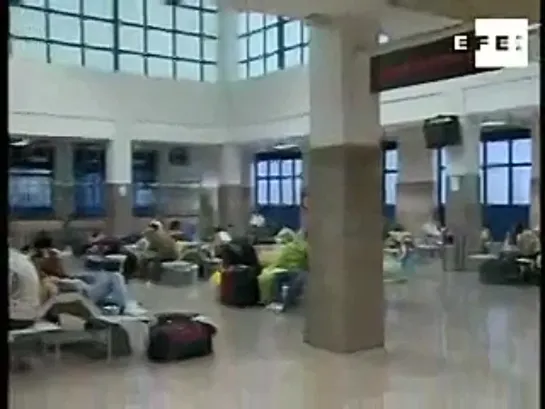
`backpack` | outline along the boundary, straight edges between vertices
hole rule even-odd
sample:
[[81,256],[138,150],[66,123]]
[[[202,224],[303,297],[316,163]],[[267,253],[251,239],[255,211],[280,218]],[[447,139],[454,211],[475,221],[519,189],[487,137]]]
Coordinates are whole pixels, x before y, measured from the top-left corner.
[[212,340],[217,331],[215,326],[204,319],[201,315],[193,313],[167,313],[156,315],[157,321],[150,329],[149,340],[147,351],[147,356],[150,361],[159,362],[166,362],[182,360],[209,355],[213,353],[213,344]]

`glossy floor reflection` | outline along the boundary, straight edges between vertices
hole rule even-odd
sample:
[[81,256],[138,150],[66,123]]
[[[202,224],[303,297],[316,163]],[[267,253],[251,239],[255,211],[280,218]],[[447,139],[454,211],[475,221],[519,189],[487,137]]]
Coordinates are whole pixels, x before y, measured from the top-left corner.
[[357,409],[458,409],[462,408],[497,409],[530,409],[538,407],[539,375],[539,290],[534,288],[485,287],[479,284],[475,273],[444,273],[436,266],[421,268],[408,285],[388,285],[386,292],[388,300],[386,350],[341,356],[314,349],[302,343],[302,319],[300,314],[277,315],[265,309],[235,310],[218,307],[207,285],[198,289],[181,290],[172,288],[135,286],[134,290],[145,305],[157,311],[180,308],[200,311],[213,317],[220,325],[214,357],[163,366],[150,365],[140,358],[112,363],[69,363],[69,356],[54,366],[47,362],[30,373],[11,375],[11,409],[106,409],[246,409]]

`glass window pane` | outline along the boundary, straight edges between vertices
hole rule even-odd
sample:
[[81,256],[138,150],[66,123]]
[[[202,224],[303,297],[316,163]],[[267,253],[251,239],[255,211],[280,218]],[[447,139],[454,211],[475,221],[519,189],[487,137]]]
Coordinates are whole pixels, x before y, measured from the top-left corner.
[[67,16],[54,14],[50,14],[50,38],[55,40],[72,43],[81,44],[81,34],[80,19],[77,17]]
[[269,182],[269,204],[274,205],[279,205],[280,203],[280,180],[276,179],[271,179],[267,182]]
[[249,75],[248,70],[248,64],[243,62],[238,64],[238,78],[243,79],[248,78]]
[[272,26],[274,27],[267,28],[265,33],[266,49],[267,50],[265,50],[267,54],[277,51],[279,49],[278,38],[278,26]]
[[176,61],[176,75],[177,79],[184,79],[200,81],[201,77],[200,71],[200,64],[195,62],[181,61]]
[[51,10],[55,10],[68,12],[77,13],[76,14],[80,12],[80,0],[49,0],[49,7]]
[[203,0],[201,1],[203,9],[212,10],[216,10],[218,9],[217,5],[217,1],[219,0]]
[[285,55],[285,68],[301,65],[302,55],[301,56],[302,51],[301,48],[296,47],[298,48],[291,49],[286,51],[284,55]]
[[24,5],[45,8],[46,5],[46,1],[44,0],[24,0]]
[[276,53],[275,54],[268,56],[265,61],[265,69],[267,73],[273,72],[279,70],[279,55],[280,54]]
[[204,64],[203,67],[204,81],[213,83],[217,82],[218,78],[218,70],[217,65],[213,64]]
[[310,40],[310,30],[308,26],[304,24],[303,25],[303,35],[302,40],[304,43],[308,43]]
[[248,14],[248,27],[249,31],[259,30],[259,29],[263,28],[265,24],[264,21],[264,16],[262,13],[250,12]]
[[293,170],[294,164],[294,160],[288,159],[290,160],[282,160],[281,165],[281,172],[282,176],[292,176],[294,173],[294,168]]
[[173,33],[161,31],[157,30],[151,29],[148,32],[148,52],[154,54],[163,56],[172,57],[173,55]]
[[119,19],[122,21],[140,24],[143,25],[144,23],[144,4],[146,0],[135,0],[131,1],[118,1],[119,13]]
[[397,187],[397,173],[385,173],[385,204],[391,204],[396,205]]
[[148,75],[150,77],[171,78],[175,77],[173,72],[174,68],[173,60],[171,59],[148,57],[147,61]]
[[248,31],[247,18],[247,13],[243,12],[238,14],[237,25],[237,34],[239,35],[246,34]]
[[479,165],[482,166],[484,165],[484,156],[485,144],[481,141],[479,144]]
[[480,168],[479,173],[479,200],[481,204],[482,204],[486,203],[484,201],[485,194],[484,189],[484,173],[483,168]]
[[113,23],[91,20],[84,20],[84,44],[94,46],[109,48],[113,48],[114,32],[114,27]]
[[88,16],[92,16],[104,18],[113,18],[114,2],[116,0],[83,0],[84,14]]
[[264,75],[265,71],[264,68],[264,61],[261,59],[253,61],[252,60],[249,64],[248,69],[248,76],[251,77],[256,77]]
[[142,55],[124,54],[119,54],[119,71],[129,73],[141,75],[145,74],[144,73],[144,59]]
[[271,176],[279,176],[280,174],[280,161],[278,160],[272,160],[270,161],[269,162],[269,170],[268,175]]
[[85,66],[89,68],[105,71],[114,71],[114,56],[112,51],[108,51],[89,49],[85,49]]
[[267,205],[268,203],[268,181],[266,180],[258,180],[257,187],[257,204],[260,205]]
[[486,185],[486,204],[491,205],[504,205],[509,203],[508,182],[509,167],[498,167],[496,168],[491,168],[485,169]]
[[296,20],[288,22],[284,26],[284,46],[289,47],[297,45],[302,43],[302,35],[301,22]]
[[168,29],[173,29],[173,6],[166,5],[164,1],[146,1],[145,3],[147,6],[147,25],[159,28]]
[[18,7],[10,7],[10,33],[15,36],[24,37],[29,37],[39,39],[44,39],[46,35],[46,14],[42,11],[31,10]]
[[507,164],[509,156],[509,141],[491,141],[489,142],[485,142],[486,156],[486,165],[497,164]]
[[[191,6],[195,8],[199,8],[201,5],[201,0],[184,0],[183,3],[183,5],[187,6]],[[182,3],[182,1],[179,1],[179,3]]]
[[292,178],[283,178],[281,184],[282,205],[288,205],[290,206],[294,204],[294,179]]
[[66,46],[64,45],[50,44],[50,49],[51,63],[57,64],[76,65],[82,65],[82,55],[80,47]]
[[388,170],[398,170],[398,153],[397,149],[389,149],[385,151],[385,169]]
[[198,10],[181,7],[176,7],[176,25],[175,29],[181,31],[192,33],[200,33],[200,23],[199,12]]
[[119,45],[120,49],[124,50],[144,52],[144,28],[140,27],[136,27],[121,25],[119,29]]
[[264,55],[264,32],[260,32],[249,35],[249,48],[248,50],[250,58],[254,57],[258,57]]
[[218,14],[216,13],[210,13],[204,12],[202,13],[203,23],[203,30],[202,28],[203,33],[209,35],[213,36],[217,36],[218,34]]
[[531,163],[532,159],[532,147],[531,138],[525,139],[516,139],[512,141],[512,163]]
[[301,177],[297,177],[295,180],[295,204],[300,205],[301,205],[301,201],[303,190],[303,181]]
[[176,34],[176,56],[181,57],[198,60],[200,59],[200,44],[199,37],[186,35],[182,34]]
[[257,176],[260,177],[267,177],[268,175],[268,161],[259,161],[257,164]]
[[265,23],[264,23],[266,27],[269,27],[278,23],[278,16],[269,14],[266,14],[265,17]]
[[246,37],[242,37],[244,38],[239,38],[237,44],[238,42],[239,60],[239,61],[243,60],[248,59],[248,38]]
[[217,47],[218,45],[218,41],[214,39],[203,39],[203,59],[207,61],[217,61],[218,53]]
[[11,46],[13,55],[24,58],[36,60],[36,61],[47,62],[47,50],[46,43],[41,41],[25,40],[11,39]]
[[301,159],[296,159],[294,162],[294,174],[297,176],[301,176],[303,173],[303,160]]
[[18,209],[48,208],[52,206],[52,186],[53,182],[52,173],[53,172],[39,169],[26,169],[24,170],[10,169],[9,174],[9,202],[10,206],[20,208]]
[[531,202],[531,166],[517,166],[512,168],[512,192],[513,196],[512,200],[512,204],[517,205],[529,205]]

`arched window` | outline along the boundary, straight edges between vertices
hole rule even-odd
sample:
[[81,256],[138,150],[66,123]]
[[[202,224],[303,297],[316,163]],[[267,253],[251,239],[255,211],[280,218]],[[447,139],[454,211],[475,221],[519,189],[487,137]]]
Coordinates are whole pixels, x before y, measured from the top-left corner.
[[158,177],[158,172],[157,165],[158,155],[157,151],[134,151],[132,155],[132,170],[133,192],[133,215],[139,217],[155,216],[157,208],[156,185]]
[[76,146],[74,150],[73,168],[75,185],[74,200],[74,207],[75,215],[79,217],[100,217],[106,214],[105,178],[106,152],[105,148],[96,146]]
[[49,147],[45,147],[33,149],[32,146],[24,147],[9,147],[10,156],[9,173],[9,197],[10,215],[20,218],[50,217],[54,215],[53,198],[54,172],[54,150]]
[[491,229],[496,238],[500,239],[517,223],[527,224],[529,220],[529,211],[531,200],[531,173],[532,145],[530,131],[526,129],[512,129],[490,132],[483,132],[481,137],[483,146],[482,155],[483,202],[485,206],[483,216],[485,222]]
[[254,166],[255,204],[266,218],[270,222],[283,226],[294,228],[299,228],[299,209],[301,201],[303,186],[303,167],[301,155],[299,150],[286,152],[269,152],[256,155]]

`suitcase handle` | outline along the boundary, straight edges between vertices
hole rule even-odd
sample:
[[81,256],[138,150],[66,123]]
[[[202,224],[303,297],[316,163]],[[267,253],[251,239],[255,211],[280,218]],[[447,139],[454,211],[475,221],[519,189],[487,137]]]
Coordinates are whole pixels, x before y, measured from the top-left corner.
[[201,321],[195,318],[201,317],[201,314],[193,313],[174,312],[172,313],[165,313],[156,315],[157,320],[155,324],[157,326],[172,324],[177,323],[198,322],[205,327],[206,327],[210,334],[214,336],[217,331],[217,329],[214,325],[207,322]]

